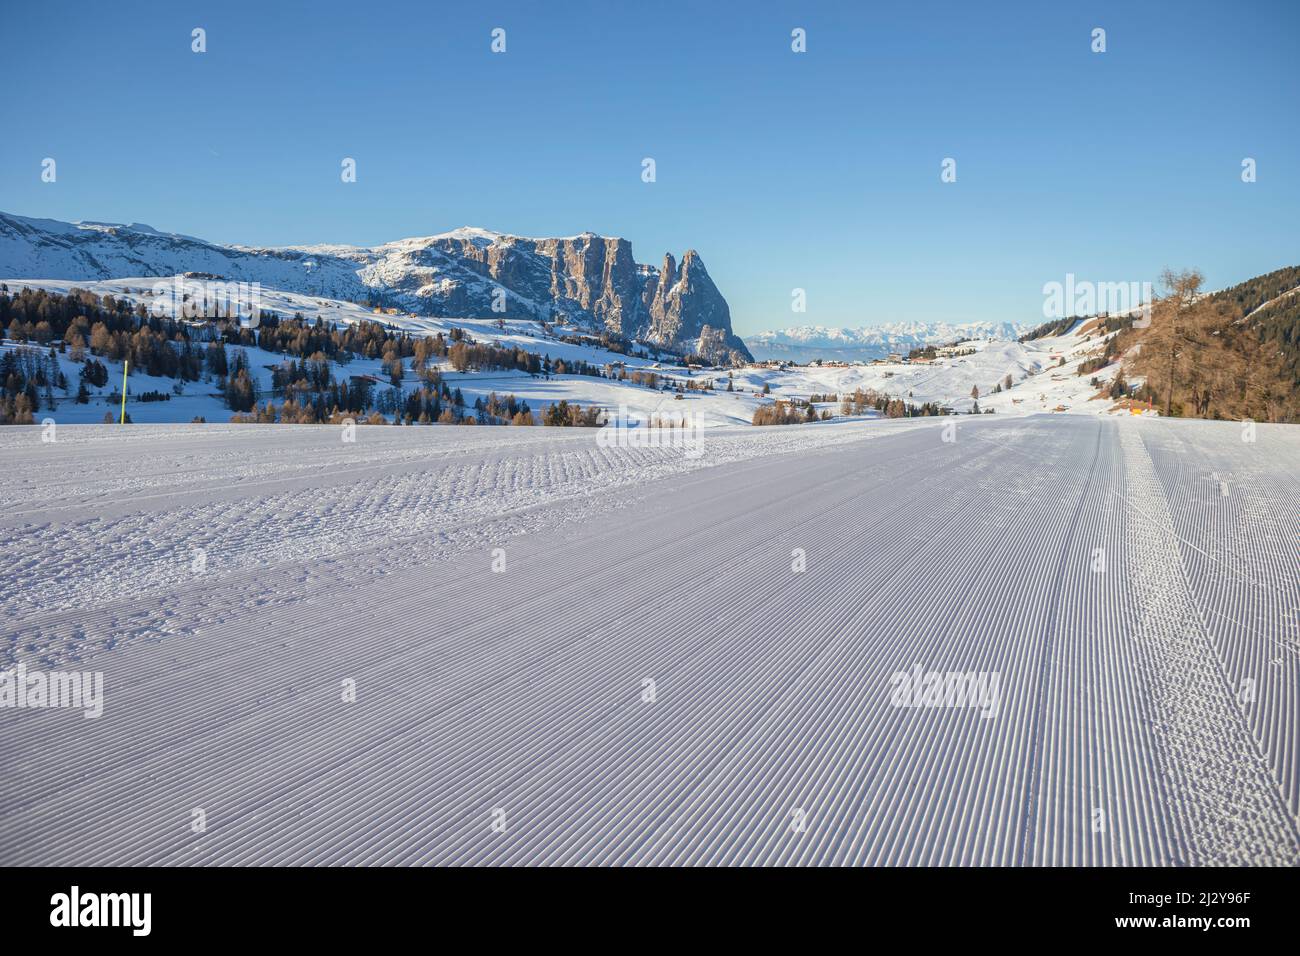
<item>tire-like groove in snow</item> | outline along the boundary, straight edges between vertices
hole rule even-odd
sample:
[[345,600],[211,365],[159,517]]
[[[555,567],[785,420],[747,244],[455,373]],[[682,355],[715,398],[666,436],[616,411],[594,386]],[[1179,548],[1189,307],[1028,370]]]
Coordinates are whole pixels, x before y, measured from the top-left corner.
[[1199,865],[1296,865],[1300,843],[1295,822],[1228,686],[1214,641],[1190,589],[1164,491],[1142,439],[1140,423],[1125,422],[1120,437],[1126,472],[1126,501],[1142,520],[1134,521],[1126,571],[1134,582],[1138,604],[1134,611],[1136,638],[1143,651],[1143,674],[1157,720],[1158,756],[1168,777],[1177,784],[1171,791],[1185,844],[1182,858],[1172,862]]

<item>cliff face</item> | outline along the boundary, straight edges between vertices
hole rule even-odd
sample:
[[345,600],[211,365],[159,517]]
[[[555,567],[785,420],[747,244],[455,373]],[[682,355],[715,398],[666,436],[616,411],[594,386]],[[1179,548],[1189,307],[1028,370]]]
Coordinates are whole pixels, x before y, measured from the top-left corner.
[[628,335],[636,327],[639,313],[639,290],[638,267],[633,258],[630,243],[622,238],[607,238],[586,234],[575,238],[534,240],[535,252],[548,261],[550,282],[549,297],[563,312],[576,307],[586,313],[593,324],[598,324],[615,333]]
[[663,268],[647,280],[642,299],[649,316],[649,327],[644,337],[657,342],[668,343],[697,340],[700,353],[719,360],[727,358],[725,352],[735,352],[737,358],[749,360],[750,356],[743,342],[733,333],[728,305],[708,274],[697,252],[688,249],[678,269],[671,254],[665,257]]
[[668,254],[660,270],[636,263],[628,240],[586,233],[569,238],[523,238],[467,227],[436,236],[402,240],[371,248],[327,245],[269,249],[215,244],[137,224],[66,223],[0,214],[0,277],[85,280],[169,275],[200,271],[289,291],[351,299],[374,297],[422,314],[456,317],[566,318],[591,327],[685,351],[699,352],[716,361],[749,360],[745,345],[732,331],[728,306],[695,251],[687,251],[680,265]]
[[646,339],[669,347],[697,351],[719,361],[750,359],[744,343],[733,333],[728,305],[708,274],[697,252],[687,251],[679,268],[670,253],[659,270],[637,264],[628,240],[587,234],[569,238],[537,239],[497,236],[484,243],[483,237],[437,237],[426,247],[452,263],[461,263],[491,285],[447,279],[447,266],[441,270],[445,287],[430,283],[411,290],[435,314],[453,314],[458,310],[493,315],[492,300],[498,288],[504,290],[505,300],[494,313],[517,317],[549,318],[558,313],[571,319],[633,339]]

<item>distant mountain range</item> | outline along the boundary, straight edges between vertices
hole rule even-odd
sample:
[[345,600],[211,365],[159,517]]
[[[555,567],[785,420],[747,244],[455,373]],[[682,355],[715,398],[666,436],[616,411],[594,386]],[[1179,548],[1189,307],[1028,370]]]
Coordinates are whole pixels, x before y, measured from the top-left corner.
[[716,361],[750,358],[744,342],[732,332],[729,307],[694,250],[687,250],[680,263],[667,254],[660,268],[635,262],[629,240],[586,233],[568,238],[526,238],[469,227],[427,237],[405,239],[373,247],[326,245],[266,248],[216,244],[188,236],[162,232],[144,224],[72,223],[0,213],[0,278],[88,280],[162,276],[198,272],[290,292],[397,307],[433,317],[565,319],[595,330],[705,355]]
[[866,361],[887,356],[891,352],[906,353],[912,349],[931,344],[942,344],[967,339],[992,339],[1014,341],[1030,329],[1031,325],[1008,322],[936,323],[905,322],[853,329],[806,326],[757,333],[744,339],[756,360],[781,360],[803,362],[815,360]]

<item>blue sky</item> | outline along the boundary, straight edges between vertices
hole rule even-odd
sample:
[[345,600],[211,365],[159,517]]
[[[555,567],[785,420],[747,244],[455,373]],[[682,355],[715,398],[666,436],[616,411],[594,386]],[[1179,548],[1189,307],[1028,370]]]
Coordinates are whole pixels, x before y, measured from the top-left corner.
[[[628,237],[643,263],[695,247],[731,305],[737,332],[806,324],[859,326],[898,320],[1041,320],[1045,281],[1154,279],[1163,266],[1199,267],[1214,287],[1300,261],[1300,56],[1300,2],[771,3],[542,3],[223,2],[9,4],[0,16],[6,38],[5,145],[0,151],[0,209],[25,215],[144,223],[221,242],[370,244],[473,224],[523,235],[568,235],[587,230]],[[40,163],[47,156],[58,160],[58,182],[41,183]],[[340,182],[342,158],[357,159],[357,183]],[[791,52],[790,30],[806,28],[808,52]],[[492,28],[506,29],[506,54],[489,51]],[[192,28],[207,30],[207,53],[191,53]],[[957,159],[957,182],[939,181],[944,157]],[[1257,160],[1258,182],[1241,182],[1242,158]],[[1107,52],[1090,52],[1092,28],[1106,29]],[[656,159],[657,182],[641,182],[642,158]],[[791,313],[793,288],[806,289],[807,312]]]

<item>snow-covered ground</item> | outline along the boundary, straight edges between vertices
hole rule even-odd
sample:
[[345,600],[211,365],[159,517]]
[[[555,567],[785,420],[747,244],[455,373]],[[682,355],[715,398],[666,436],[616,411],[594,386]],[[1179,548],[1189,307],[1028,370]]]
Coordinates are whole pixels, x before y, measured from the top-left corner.
[[[806,398],[813,394],[849,395],[856,389],[870,389],[915,403],[934,402],[963,414],[974,409],[973,387],[979,390],[978,404],[982,412],[991,409],[996,413],[1023,415],[1060,411],[1075,414],[1110,414],[1115,412],[1115,401],[1097,397],[1101,389],[1090,382],[1110,383],[1120,366],[1116,363],[1080,376],[1078,370],[1083,361],[1101,354],[1106,340],[1091,322],[1080,322],[1066,334],[1024,342],[975,340],[959,343],[960,350],[974,353],[937,358],[929,362],[877,362],[870,364],[791,365],[781,370],[757,365],[736,376],[737,384],[761,388],[766,381],[777,396]],[[1012,385],[1005,386],[1008,374]]]
[[[1119,409],[1116,402],[1102,395],[1102,388],[1109,385],[1120,370],[1119,361],[1081,375],[1079,370],[1084,361],[1101,355],[1110,336],[1104,333],[1096,320],[1080,320],[1066,333],[1024,343],[1030,359],[1029,367],[1037,369],[1035,373],[1022,379],[1019,375],[1013,375],[1015,383],[1011,389],[995,394],[981,383],[979,402],[981,409],[991,408],[999,414],[1034,414],[1044,412],[1079,414],[1127,414],[1127,410]],[[968,411],[972,402],[966,401],[956,407]]]
[[[914,403],[933,402],[963,413],[972,409],[971,388],[979,388],[979,408],[1005,414],[1034,414],[1050,410],[1104,415],[1115,407],[1088,380],[1111,381],[1118,364],[1083,376],[1075,375],[1082,361],[1100,352],[1106,341],[1086,322],[1064,335],[1023,343],[976,338],[961,345],[973,353],[919,363],[755,365],[731,371],[736,390],[727,393],[727,369],[697,369],[692,376],[682,365],[656,361],[653,355],[622,355],[602,348],[564,342],[559,336],[577,329],[560,329],[548,335],[537,322],[524,320],[446,319],[400,313],[391,316],[351,302],[261,288],[260,307],[286,317],[297,315],[341,325],[373,320],[419,336],[462,328],[478,341],[570,361],[577,360],[605,368],[620,362],[630,371],[653,371],[673,382],[710,377],[718,387],[711,393],[689,392],[682,397],[622,381],[575,375],[531,377],[522,372],[453,373],[445,361],[442,369],[449,385],[459,386],[469,403],[492,392],[517,395],[538,412],[561,400],[600,407],[611,415],[622,407],[642,421],[687,416],[705,427],[750,423],[757,407],[781,399],[806,399],[815,394],[851,395],[855,389],[869,389]],[[135,423],[181,423],[201,416],[209,422],[230,420],[230,411],[210,381],[188,382],[170,402],[126,402]],[[121,388],[122,363],[109,363],[109,382],[86,407],[73,403],[78,367],[63,355],[59,362],[70,383],[69,394],[56,394],[57,410],[40,413],[64,424],[91,424],[104,418],[109,396]],[[152,304],[156,278],[118,278],[104,281],[7,280],[11,291],[25,286],[65,294],[76,288]],[[287,357],[258,349],[246,350],[263,400],[270,398],[270,370]],[[129,393],[171,392],[176,380],[132,375]],[[334,375],[368,375],[384,379],[379,359],[356,359]],[[1013,385],[1003,393],[992,393],[1010,374]],[[402,387],[408,391],[420,385],[410,374]],[[839,404],[821,406],[839,416]],[[14,342],[0,341],[0,347],[14,347]],[[1063,354],[1066,367],[1056,367]]]
[[[518,395],[537,412],[560,400],[598,406],[611,415],[622,407],[641,421],[686,417],[707,427],[750,423],[758,406],[780,399],[806,400],[812,395],[843,395],[869,389],[917,404],[933,402],[962,413],[973,409],[972,388],[979,387],[979,408],[1007,415],[1052,412],[1103,414],[1112,412],[1116,403],[1101,397],[1091,378],[1107,384],[1118,370],[1118,364],[1081,376],[1076,373],[1081,362],[1103,350],[1105,341],[1092,324],[1082,322],[1065,335],[1026,342],[979,339],[961,343],[972,354],[938,358],[932,362],[852,364],[754,365],[731,371],[735,391],[726,392],[728,369],[694,370],[643,354],[622,355],[599,347],[562,341],[560,335],[577,335],[578,329],[555,329],[550,335],[536,322],[475,317],[435,318],[404,313],[384,315],[350,302],[264,288],[260,290],[261,307],[287,318],[296,314],[341,325],[373,320],[414,335],[449,334],[454,327],[466,330],[476,341],[519,349],[555,360],[582,361],[603,369],[620,364],[630,371],[653,371],[673,383],[711,378],[717,387],[713,392],[689,391],[679,400],[671,393],[621,381],[576,375],[536,377],[514,372],[454,373],[444,360],[442,371],[449,384],[461,388],[469,405],[492,392]],[[151,391],[170,393],[177,380],[131,375],[127,410],[135,423],[186,423],[200,416],[211,422],[227,422],[232,415],[211,381],[184,384],[181,394],[166,402],[141,403],[129,397]],[[96,391],[89,406],[74,403],[78,367],[63,355],[59,362],[71,386],[66,394],[56,392],[57,408],[37,414],[67,424],[96,423],[118,408],[107,401],[121,386],[122,364],[108,362],[109,385]],[[97,281],[45,280],[5,280],[13,291],[29,286],[63,294],[76,287],[150,304],[156,278],[127,278]],[[271,369],[287,357],[252,347],[246,351],[263,400],[279,400],[271,392]],[[335,371],[338,378],[362,374],[385,380],[379,360],[357,359]],[[404,391],[419,387],[415,376],[407,374]],[[993,393],[1011,375],[1012,388]],[[839,415],[838,402],[821,406]],[[0,348],[15,348],[15,343],[3,339]]]
[[778,395],[806,398],[811,394],[852,394],[855,389],[870,389],[915,403],[935,402],[961,410],[969,409],[971,387],[978,384],[982,393],[1010,373],[1017,381],[1033,373],[1041,363],[1042,357],[1035,348],[1018,343],[977,341],[968,343],[974,354],[927,363],[880,363],[876,364],[787,366],[786,370],[752,367],[736,378],[737,383],[760,388],[766,381]]
[[[54,443],[37,426],[0,429],[6,489],[0,571],[3,664],[104,673],[103,716],[90,720],[74,709],[0,709],[0,863],[375,863],[1296,864],[1300,796],[1300,588],[1294,550],[1300,530],[1300,438],[1294,427],[1260,425],[1250,444],[1234,422],[991,416],[707,430],[696,449],[604,448],[590,429],[358,427],[352,444],[333,426],[58,427]],[[899,674],[975,675],[987,693],[964,706],[898,698]]]
[[[491,393],[517,395],[538,413],[559,400],[599,406],[611,414],[625,406],[629,415],[643,421],[689,418],[705,427],[751,422],[754,409],[767,400],[751,394],[689,391],[679,400],[671,393],[619,381],[582,375],[532,377],[522,372],[455,373],[445,360],[440,367],[449,386],[461,388],[468,404]],[[603,368],[619,362],[629,370],[651,370],[675,382],[711,377],[725,390],[726,371],[694,371],[650,356],[625,355],[597,347],[562,341],[560,334],[577,334],[577,329],[560,329],[548,336],[537,322],[478,318],[436,318],[407,314],[380,314],[354,303],[262,288],[260,307],[288,319],[296,314],[343,325],[374,321],[416,335],[450,334],[453,328],[464,329],[478,342],[519,349],[555,360],[582,361]],[[153,391],[170,394],[178,380],[139,374],[138,370],[130,375],[127,410],[134,423],[180,423],[203,417],[208,423],[229,421],[231,412],[211,381],[183,383],[182,393],[164,402],[140,402],[131,397]],[[103,360],[109,371],[108,385],[93,390],[88,406],[74,402],[80,368],[64,354],[57,357],[70,386],[67,394],[55,391],[57,409],[42,408],[36,418],[51,417],[60,424],[99,423],[107,412],[117,418],[119,406],[109,400],[122,386],[122,363]],[[150,304],[154,283],[167,281],[147,277],[94,281],[3,279],[14,292],[26,287],[64,294],[76,288]],[[259,401],[280,401],[271,391],[272,369],[289,357],[257,348],[244,348],[259,389]],[[380,360],[359,358],[335,370],[336,378],[367,374],[385,382],[377,390],[388,388]],[[414,375],[408,375],[402,387],[407,392],[420,386]],[[0,339],[0,348],[31,347]]]

